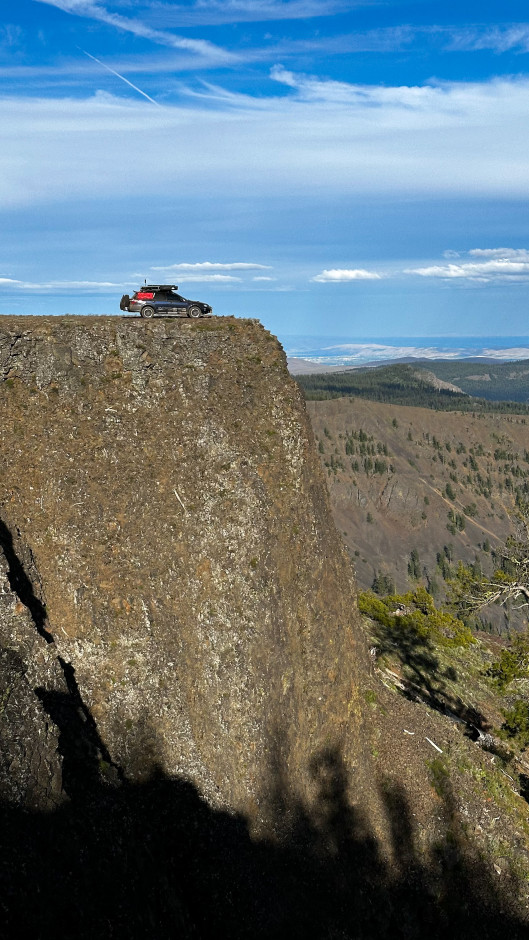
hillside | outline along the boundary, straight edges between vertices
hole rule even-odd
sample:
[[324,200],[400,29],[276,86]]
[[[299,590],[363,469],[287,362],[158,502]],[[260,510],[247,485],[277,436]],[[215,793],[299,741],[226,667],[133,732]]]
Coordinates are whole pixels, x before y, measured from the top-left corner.
[[507,400],[527,404],[529,400],[529,360],[520,360],[512,362],[502,362],[492,360],[467,362],[461,361],[436,361],[425,363],[420,363],[421,367],[430,369],[439,379],[456,384],[467,394],[492,401]]
[[529,374],[526,363],[503,363],[482,365],[457,362],[419,361],[415,364],[394,363],[382,366],[358,368],[344,372],[338,372],[296,375],[296,379],[302,388],[307,400],[323,400],[351,396],[375,401],[429,408],[436,410],[457,410],[467,412],[529,413]]
[[[510,516],[517,502],[529,497],[529,437],[526,416],[435,411],[429,409],[377,403],[360,399],[344,398],[333,401],[312,401],[307,403],[330,493],[335,521],[354,559],[359,586],[370,587],[378,575],[386,576],[402,591],[418,580],[428,586],[434,596],[443,596],[445,583],[459,560],[490,569],[495,548],[511,529]],[[503,612],[497,609],[486,614],[496,629],[505,629]]]
[[[302,396],[288,373],[282,347],[255,320],[212,319],[205,322],[82,317],[4,317],[0,319],[0,869],[3,936],[145,938],[214,938],[221,927],[229,937],[394,938],[444,937],[448,928],[466,939],[526,935],[529,861],[529,811],[520,774],[500,767],[464,733],[466,726],[432,702],[412,702],[384,678],[368,649],[372,641],[358,611],[352,566],[332,520],[324,473],[339,484],[338,454],[324,429],[323,473]],[[469,460],[480,418],[470,425],[467,453],[447,450],[441,427],[424,430],[417,414],[409,431],[436,470],[451,471],[443,456]],[[353,411],[340,412],[343,402],[323,402],[333,445],[352,461],[347,442],[377,449],[373,430],[352,433]],[[409,483],[387,466],[386,504],[414,517],[413,497],[400,499]],[[386,444],[403,469],[409,441],[402,410],[396,409]],[[356,499],[357,532],[368,529],[366,493],[350,481],[343,492]],[[371,404],[371,427],[389,423]],[[486,494],[478,494],[477,525],[484,518]],[[517,454],[521,444],[513,439],[497,445]],[[380,544],[389,565],[394,544]]]

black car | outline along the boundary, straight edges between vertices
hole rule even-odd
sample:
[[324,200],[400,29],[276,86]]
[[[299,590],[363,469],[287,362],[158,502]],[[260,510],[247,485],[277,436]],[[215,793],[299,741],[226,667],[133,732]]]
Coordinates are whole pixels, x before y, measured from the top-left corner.
[[184,316],[195,318],[211,315],[212,307],[200,301],[189,300],[176,293],[178,285],[144,285],[131,296],[123,294],[120,304],[121,310],[137,313],[146,318],[151,318],[155,316]]

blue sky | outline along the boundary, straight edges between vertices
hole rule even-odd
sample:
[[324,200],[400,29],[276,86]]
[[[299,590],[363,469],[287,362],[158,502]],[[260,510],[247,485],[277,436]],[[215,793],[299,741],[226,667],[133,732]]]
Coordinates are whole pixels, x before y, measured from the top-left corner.
[[146,280],[178,283],[183,294],[210,302],[218,313],[257,317],[279,336],[405,337],[529,335],[529,14],[525,2],[306,0],[3,0],[0,34],[1,125],[0,172],[0,313],[115,313],[121,296]]

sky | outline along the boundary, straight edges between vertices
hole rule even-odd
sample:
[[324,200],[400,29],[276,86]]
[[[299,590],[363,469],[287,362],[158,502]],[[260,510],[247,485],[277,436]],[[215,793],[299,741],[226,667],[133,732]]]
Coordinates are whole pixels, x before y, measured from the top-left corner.
[[529,336],[529,7],[518,0],[414,0],[189,0],[3,0],[0,33],[0,314],[119,313],[119,299],[145,282],[177,283],[183,296],[212,303],[216,314],[256,317],[281,338],[295,336],[362,338]]

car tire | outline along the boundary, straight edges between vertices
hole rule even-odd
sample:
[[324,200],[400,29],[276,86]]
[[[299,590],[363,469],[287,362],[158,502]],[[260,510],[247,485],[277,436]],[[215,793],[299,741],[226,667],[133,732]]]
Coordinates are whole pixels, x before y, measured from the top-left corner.
[[148,305],[142,307],[140,312],[142,317],[145,318],[151,318],[153,317],[155,312],[153,307]]
[[128,295],[123,295],[120,302],[120,309],[124,311],[127,310],[127,312],[129,307],[130,301],[130,296]]
[[202,316],[204,311],[197,305],[193,305],[188,308],[187,312],[187,316],[191,318],[198,318]]

